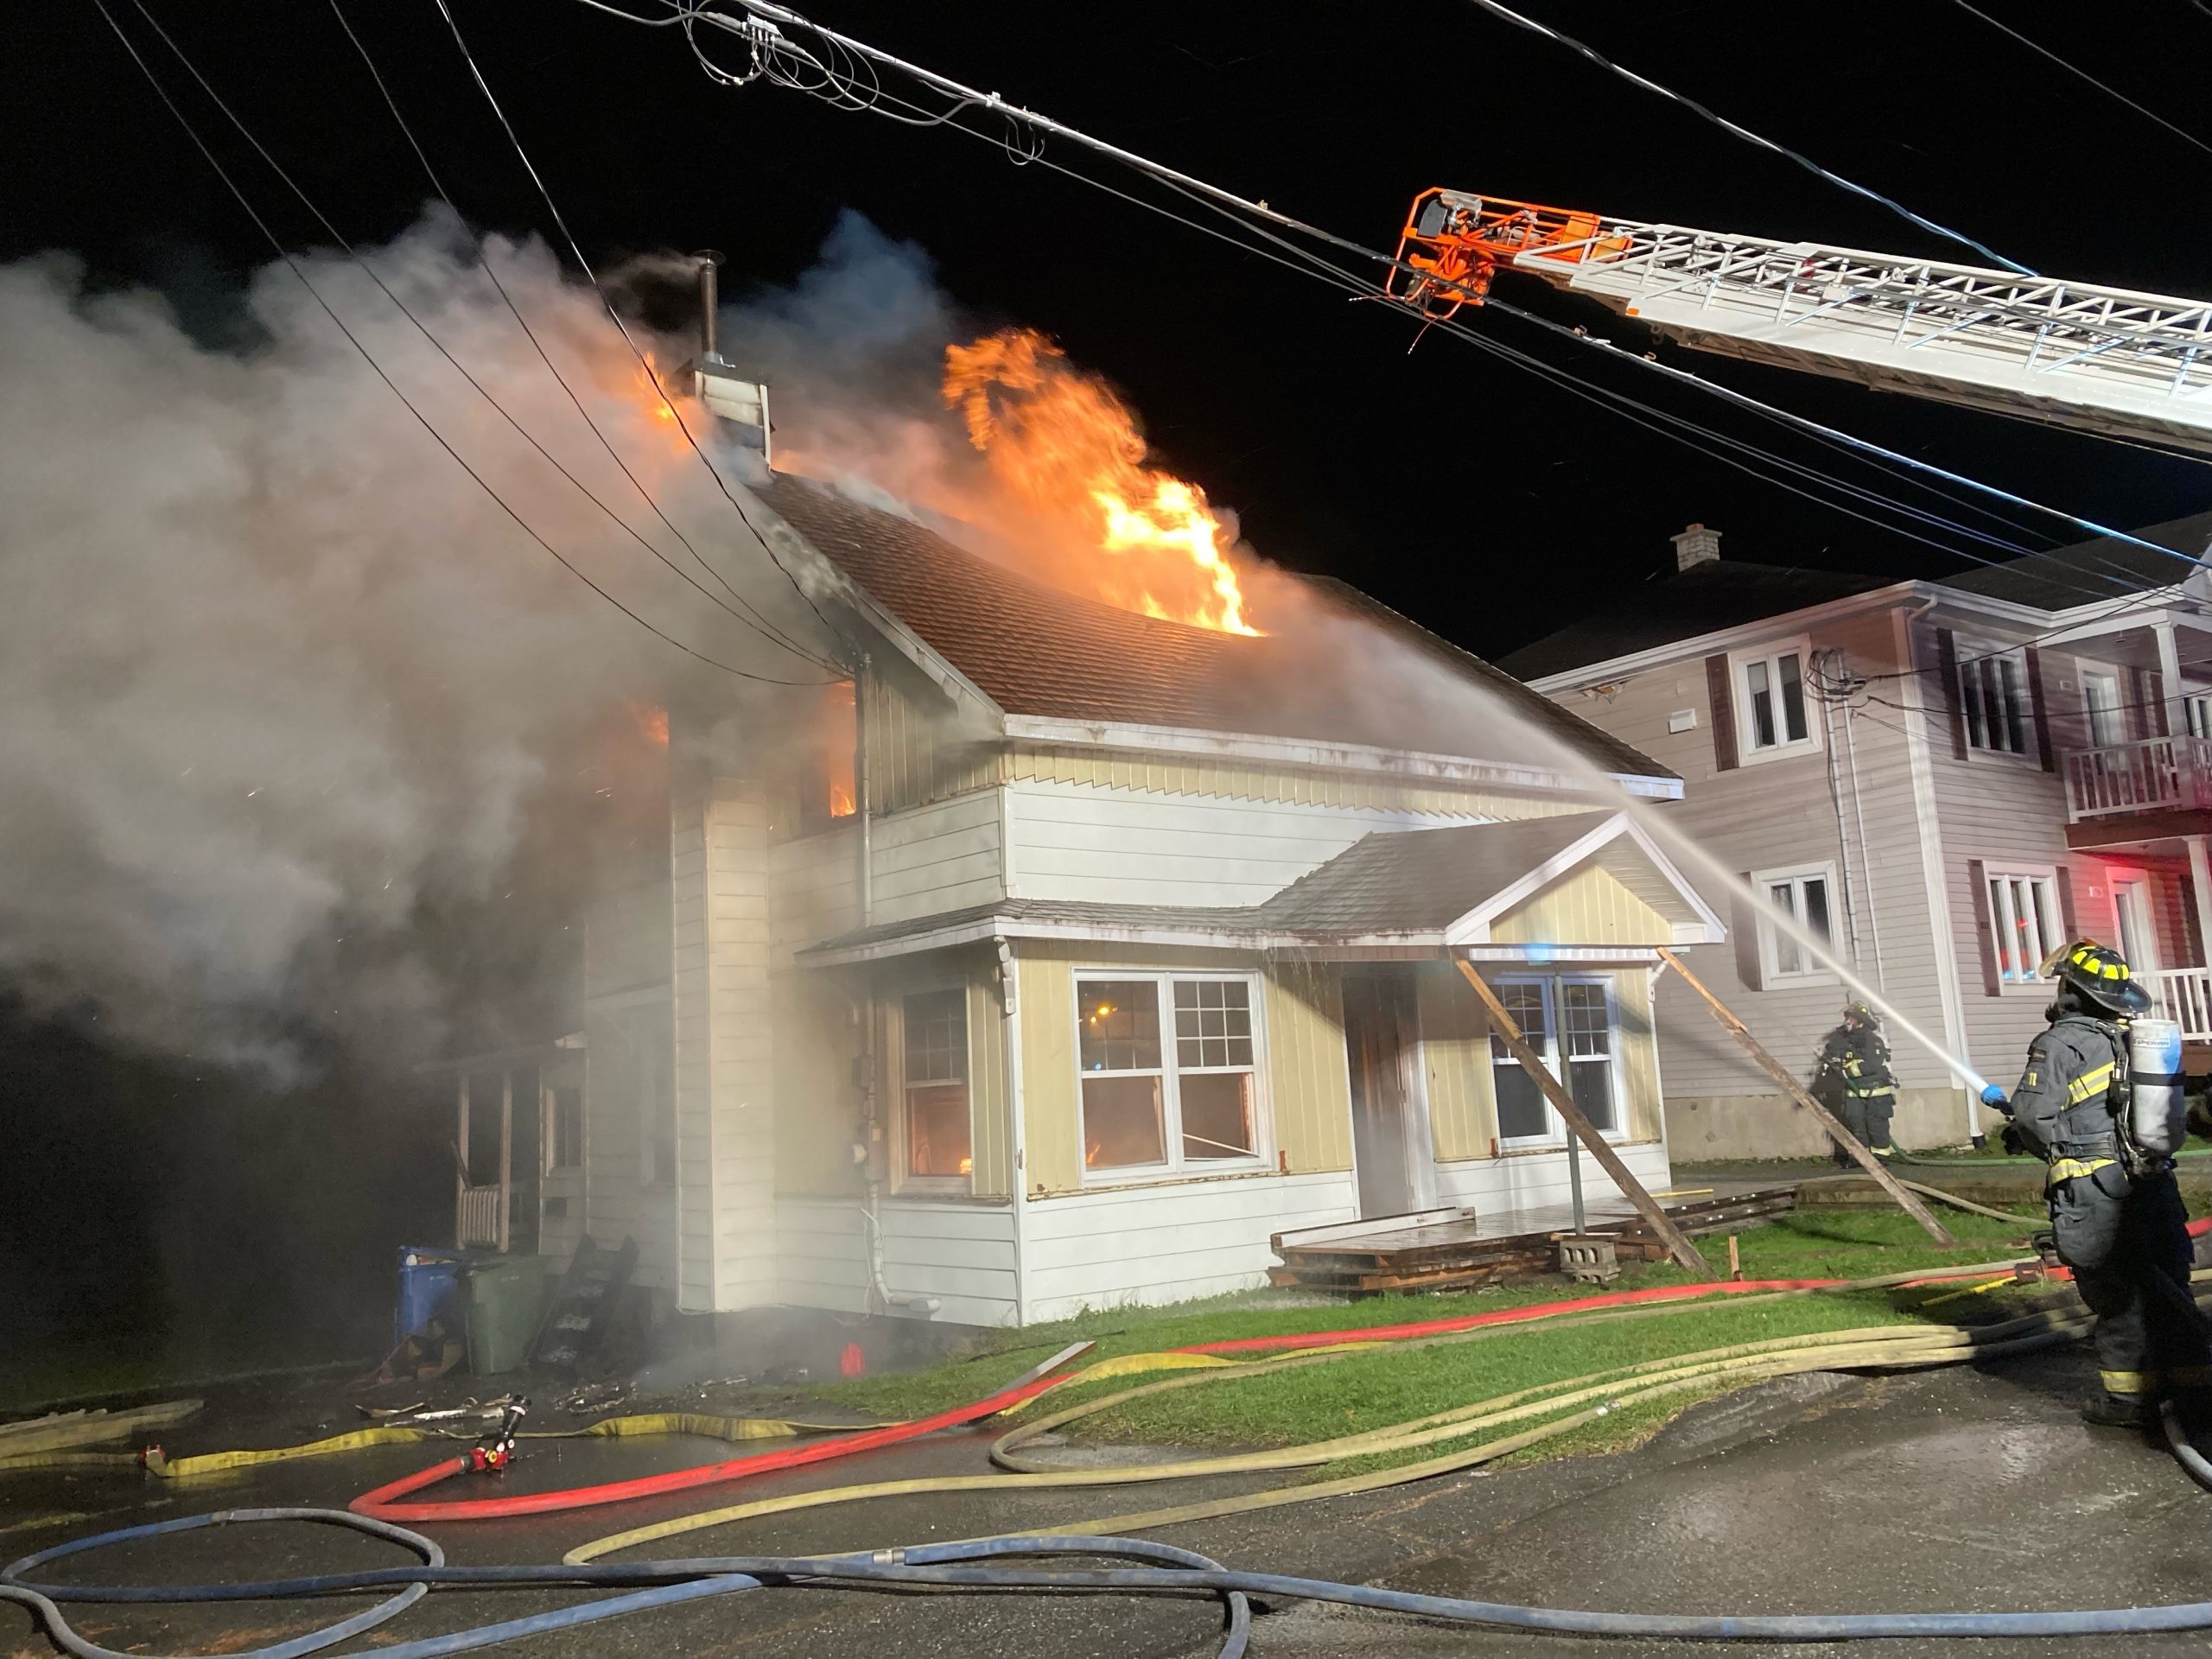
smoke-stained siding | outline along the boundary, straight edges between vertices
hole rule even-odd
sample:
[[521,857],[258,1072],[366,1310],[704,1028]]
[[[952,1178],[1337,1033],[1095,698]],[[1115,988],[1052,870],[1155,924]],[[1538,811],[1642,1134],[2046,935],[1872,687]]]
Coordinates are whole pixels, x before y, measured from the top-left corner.
[[850,1155],[861,1108],[851,1072],[861,1036],[849,997],[835,980],[822,975],[798,972],[774,975],[772,986],[775,1083],[774,1166],[778,1194],[859,1196],[863,1176]]
[[771,850],[770,915],[772,957],[778,971],[789,969],[793,953],[858,926],[858,858],[861,836],[857,823],[849,822],[840,828],[774,843]]
[[874,878],[869,921],[876,925],[989,903],[1003,894],[1001,816],[995,791],[982,790],[879,818],[871,825]]

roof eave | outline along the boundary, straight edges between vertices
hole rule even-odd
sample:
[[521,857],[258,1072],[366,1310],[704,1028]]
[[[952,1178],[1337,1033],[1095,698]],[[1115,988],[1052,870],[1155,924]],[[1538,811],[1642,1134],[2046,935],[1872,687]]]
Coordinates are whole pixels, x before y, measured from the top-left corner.
[[[1008,738],[1061,746],[1249,760],[1340,772],[1364,772],[1516,789],[1579,793],[1586,786],[1551,768],[1365,745],[1133,723],[1007,715],[1003,724]],[[1607,772],[1603,775],[1633,796],[1663,801],[1681,798],[1682,780],[1671,775]]]

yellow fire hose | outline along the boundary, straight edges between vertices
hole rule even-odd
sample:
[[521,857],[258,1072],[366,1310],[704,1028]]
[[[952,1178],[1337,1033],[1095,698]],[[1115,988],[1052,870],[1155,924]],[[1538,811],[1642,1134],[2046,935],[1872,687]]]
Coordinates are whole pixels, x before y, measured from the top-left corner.
[[[1776,1338],[1660,1360],[1534,1387],[1385,1428],[1309,1445],[1166,1464],[1071,1470],[1023,1459],[1018,1449],[1057,1427],[1151,1395],[1345,1358],[1374,1344],[1203,1370],[1109,1395],[1044,1417],[1000,1439],[989,1455],[1012,1474],[931,1478],[876,1483],[753,1501],[617,1533],[582,1544],[565,1557],[572,1564],[699,1529],[767,1516],[886,1497],[981,1491],[1066,1489],[1302,1468],[1471,1437],[1493,1427],[1571,1410],[1566,1418],[1425,1461],[1345,1478],[1133,1516],[1118,1516],[1046,1530],[1070,1535],[1098,1534],[1217,1516],[1407,1483],[1491,1461],[1643,1401],[1708,1385],[1720,1377],[1737,1386],[1802,1371],[1837,1369],[1904,1369],[2024,1352],[2068,1340],[2088,1328],[2093,1317],[2085,1312],[2044,1313],[1973,1330],[1897,1325]],[[1427,1340],[1417,1345],[1484,1338],[1515,1328],[1494,1326]],[[1128,1372],[1166,1356],[1131,1356],[1104,1363]],[[1655,1308],[1611,1311],[1552,1324],[1657,1313]],[[1101,1367],[1070,1380],[1084,1382]]]

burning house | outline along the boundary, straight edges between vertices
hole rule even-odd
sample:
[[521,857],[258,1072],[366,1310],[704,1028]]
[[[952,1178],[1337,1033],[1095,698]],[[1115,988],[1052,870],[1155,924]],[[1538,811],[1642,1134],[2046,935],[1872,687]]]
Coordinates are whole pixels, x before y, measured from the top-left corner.
[[1612,792],[1671,800],[1680,781],[1639,753],[1342,584],[1237,569],[1202,494],[1145,466],[1110,409],[1084,410],[1034,337],[1002,336],[952,353],[946,391],[980,450],[1007,441],[1033,527],[1058,503],[1088,521],[1091,557],[1039,563],[1008,522],[962,524],[778,471],[747,493],[747,515],[807,594],[850,675],[730,709],[681,696],[645,738],[664,757],[667,836],[643,836],[590,910],[584,962],[581,1119],[549,1134],[537,1249],[637,1239],[639,1281],[686,1313],[783,1305],[1018,1325],[1118,1302],[1164,1302],[1264,1283],[1281,1231],[1452,1205],[1493,1211],[1563,1201],[1569,1177],[1562,1119],[1490,1030],[1459,963],[1477,963],[1575,1101],[1647,1186],[1669,1174],[1651,1004],[1660,947],[1719,941],[1722,926]]

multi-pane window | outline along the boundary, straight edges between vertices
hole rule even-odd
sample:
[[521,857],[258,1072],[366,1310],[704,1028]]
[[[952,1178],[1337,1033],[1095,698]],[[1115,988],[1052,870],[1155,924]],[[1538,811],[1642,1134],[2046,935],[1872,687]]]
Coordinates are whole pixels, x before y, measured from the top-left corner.
[[[1775,909],[1826,944],[1833,940],[1830,874],[1826,867],[1813,870],[1771,872],[1755,878],[1758,889]],[[1762,916],[1759,922],[1769,978],[1816,976],[1825,971],[1811,951],[1770,916]]]
[[912,1179],[958,1179],[972,1173],[965,992],[956,988],[906,996],[902,1005],[905,1175]]
[[1130,976],[1078,978],[1075,991],[1084,1167],[1096,1173],[1206,1167],[1259,1156],[1260,1134],[1252,985],[1247,977]]
[[2019,652],[1984,652],[1967,657],[1960,664],[1961,711],[1968,747],[1985,752],[2024,755],[2031,754],[2031,710],[2024,658]]
[[2031,985],[2037,980],[2041,964],[2047,953],[2065,943],[2052,875],[1991,871],[1985,874],[1993,951],[1999,982],[2007,987]]
[[[1616,1046],[1614,1010],[1609,985],[1596,979],[1539,980],[1500,981],[1494,988],[1505,1009],[1548,1069],[1565,1084],[1570,1096],[1599,1131],[1611,1135],[1621,1128],[1615,1069]],[[1501,1141],[1508,1145],[1559,1141],[1566,1130],[1535,1082],[1519,1064],[1501,1038],[1491,1035],[1493,1087]]]
[[1753,753],[1806,742],[1810,735],[1801,653],[1792,651],[1745,661],[1740,667],[1743,682],[1746,747]]

